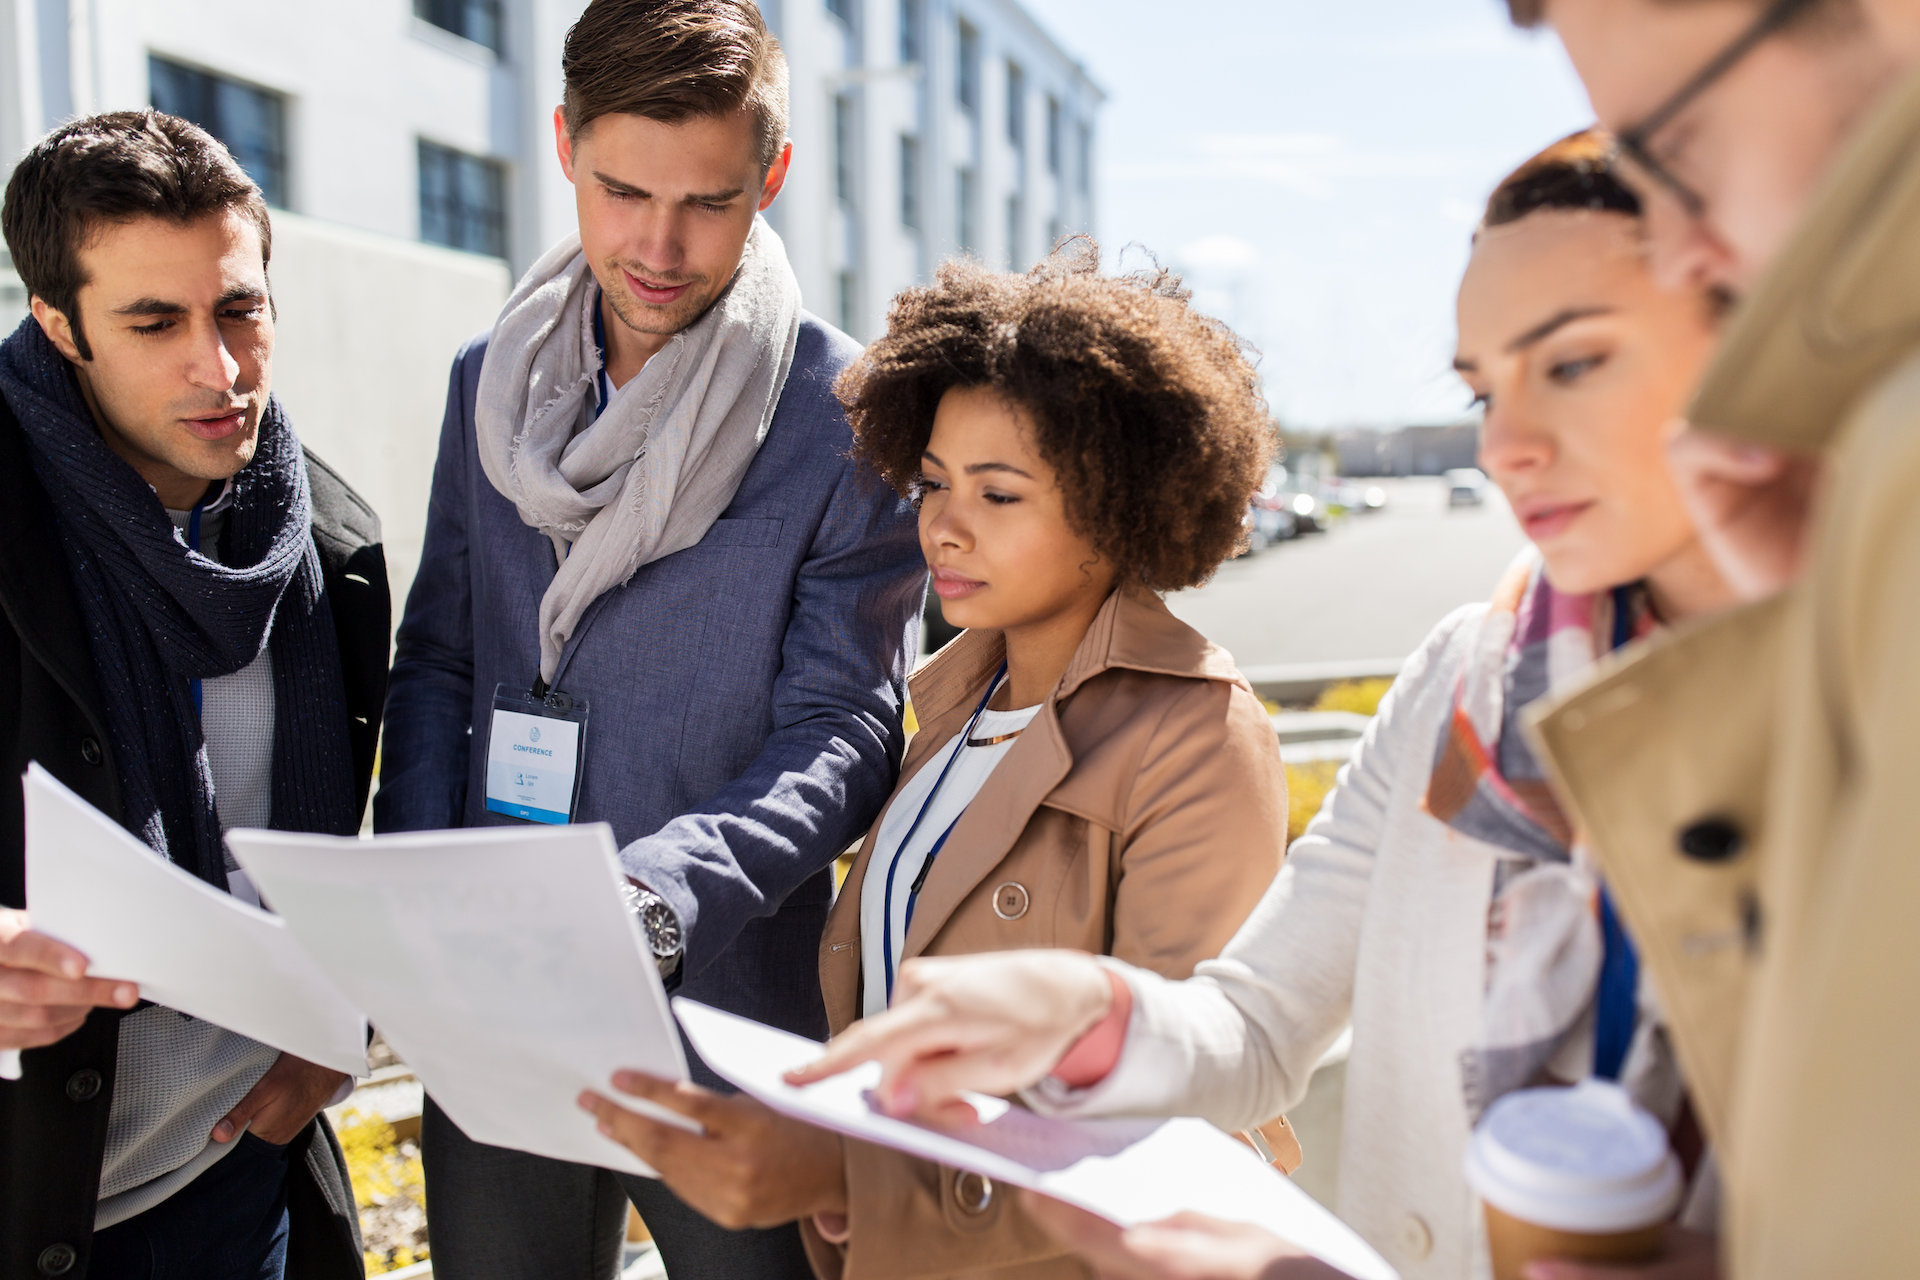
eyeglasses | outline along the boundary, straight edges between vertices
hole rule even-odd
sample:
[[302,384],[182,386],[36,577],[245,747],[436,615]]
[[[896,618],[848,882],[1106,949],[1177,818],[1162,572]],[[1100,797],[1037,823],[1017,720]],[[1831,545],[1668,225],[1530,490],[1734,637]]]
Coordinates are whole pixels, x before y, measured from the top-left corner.
[[1700,218],[1706,210],[1706,200],[1652,153],[1651,139],[1710,87],[1716,83],[1758,45],[1781,29],[1818,0],[1776,0],[1756,22],[1690,79],[1662,105],[1638,125],[1616,133],[1617,150],[1673,196],[1691,218]]

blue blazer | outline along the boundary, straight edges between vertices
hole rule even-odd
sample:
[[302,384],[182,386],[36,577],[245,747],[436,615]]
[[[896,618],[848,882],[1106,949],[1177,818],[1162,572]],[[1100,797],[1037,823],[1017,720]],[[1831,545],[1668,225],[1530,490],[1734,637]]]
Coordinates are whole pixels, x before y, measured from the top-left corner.
[[[553,686],[589,702],[577,820],[610,822],[627,872],[664,896],[679,914],[687,938],[678,993],[803,1035],[826,1037],[816,951],[832,894],[831,861],[868,828],[892,790],[902,750],[904,685],[927,579],[912,508],[848,455],[853,439],[831,384],[860,348],[846,336],[804,313],[794,361],[764,442],[730,505],[697,545],[650,563],[592,605],[563,654]],[[486,742],[496,684],[526,689],[538,674],[538,605],[557,568],[552,546],[485,477],[477,453],[473,410],[486,336],[464,347],[453,366],[421,564],[404,612],[390,684],[375,824],[383,832],[513,823],[483,807]]]

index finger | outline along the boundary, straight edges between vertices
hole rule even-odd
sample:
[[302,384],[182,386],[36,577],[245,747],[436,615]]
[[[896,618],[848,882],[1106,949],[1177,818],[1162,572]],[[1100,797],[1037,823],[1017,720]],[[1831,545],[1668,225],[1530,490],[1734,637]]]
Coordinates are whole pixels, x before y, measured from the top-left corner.
[[906,1062],[930,1052],[940,1052],[954,1047],[947,1020],[920,1006],[901,1006],[859,1022],[828,1043],[821,1057],[786,1074],[785,1079],[789,1084],[802,1085],[837,1075],[869,1061],[880,1061],[890,1075]]
[[[8,913],[17,919],[0,922],[0,966],[28,969],[71,980],[78,980],[85,976],[89,965],[88,957],[76,948],[26,927],[26,913]],[[20,926],[10,932],[6,929],[10,923]]]
[[1750,484],[1767,482],[1778,477],[1789,462],[1787,455],[1777,450],[1705,431],[1682,423],[1681,428],[1668,436],[1667,447],[1670,463],[1676,467],[1704,476]]

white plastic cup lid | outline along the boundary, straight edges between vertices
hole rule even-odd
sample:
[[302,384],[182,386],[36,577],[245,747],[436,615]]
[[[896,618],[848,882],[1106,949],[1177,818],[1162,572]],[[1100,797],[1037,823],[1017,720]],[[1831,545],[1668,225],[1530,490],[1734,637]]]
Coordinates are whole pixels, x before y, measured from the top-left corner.
[[1464,1166],[1469,1183],[1484,1201],[1512,1217],[1551,1229],[1584,1233],[1607,1233],[1640,1229],[1664,1221],[1676,1209],[1683,1189],[1681,1170],[1659,1122],[1635,1105],[1619,1086],[1595,1078],[1570,1088],[1543,1088],[1518,1091],[1498,1099],[1472,1134]]

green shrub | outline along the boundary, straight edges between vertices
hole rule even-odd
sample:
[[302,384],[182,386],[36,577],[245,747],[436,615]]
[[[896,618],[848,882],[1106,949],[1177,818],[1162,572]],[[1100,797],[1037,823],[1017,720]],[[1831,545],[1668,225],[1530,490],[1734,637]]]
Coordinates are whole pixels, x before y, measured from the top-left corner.
[[1330,685],[1321,692],[1312,709],[1316,711],[1345,711],[1371,717],[1376,713],[1380,702],[1392,683],[1391,678],[1371,678],[1367,679],[1343,681]]
[[1325,760],[1285,765],[1289,809],[1288,836],[1289,844],[1301,835],[1322,806],[1333,786],[1339,769],[1344,762],[1339,760]]

